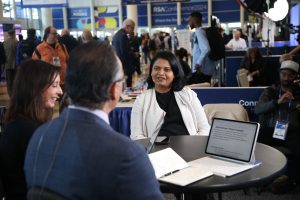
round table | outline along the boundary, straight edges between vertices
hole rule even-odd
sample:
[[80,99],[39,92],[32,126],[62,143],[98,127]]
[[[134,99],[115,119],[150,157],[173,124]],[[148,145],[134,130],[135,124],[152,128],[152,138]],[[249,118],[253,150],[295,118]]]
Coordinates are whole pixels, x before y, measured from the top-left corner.
[[[188,193],[199,192],[206,193],[221,192],[248,188],[262,185],[270,182],[283,174],[287,163],[286,157],[279,151],[269,146],[257,142],[255,152],[255,156],[256,160],[262,161],[261,165],[249,170],[233,176],[229,177],[212,176],[183,187],[161,182],[160,184],[162,192],[171,193]],[[167,145],[156,145],[153,150],[156,151],[167,147],[171,147],[175,151],[188,162],[208,155],[204,153],[208,136],[174,136],[170,138],[170,143]]]

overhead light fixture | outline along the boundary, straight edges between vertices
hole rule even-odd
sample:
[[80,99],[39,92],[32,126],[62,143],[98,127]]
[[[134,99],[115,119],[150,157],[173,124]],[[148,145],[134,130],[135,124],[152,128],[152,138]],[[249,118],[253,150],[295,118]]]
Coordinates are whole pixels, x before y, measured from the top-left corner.
[[[266,14],[265,15],[273,21],[280,21],[284,19],[287,15],[289,10],[289,5],[287,1],[288,0],[278,0],[274,3],[274,7],[269,9],[269,11],[264,13]],[[267,0],[267,4],[271,3],[269,2],[271,1]]]

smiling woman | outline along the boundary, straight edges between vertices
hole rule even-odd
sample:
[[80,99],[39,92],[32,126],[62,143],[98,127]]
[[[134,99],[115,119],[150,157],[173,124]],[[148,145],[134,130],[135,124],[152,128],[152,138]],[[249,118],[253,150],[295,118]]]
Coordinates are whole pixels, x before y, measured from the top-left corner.
[[146,91],[137,98],[133,106],[131,114],[131,139],[140,139],[150,137],[155,134],[161,136],[188,135],[208,135],[210,126],[209,125],[205,113],[196,93],[189,88],[184,86],[184,77],[182,67],[172,52],[162,51],[157,53],[150,63],[150,72],[147,80],[148,86],[148,90]]
[[4,193],[7,199],[26,199],[27,189],[23,170],[25,154],[28,143],[33,133],[38,127],[38,126],[52,118],[53,110],[56,101],[62,93],[62,91],[59,84],[60,80],[59,72],[60,68],[39,60],[30,60],[23,62],[19,69],[15,80],[10,104],[6,113],[5,120],[4,132],[0,142],[0,175],[2,178],[4,189]]

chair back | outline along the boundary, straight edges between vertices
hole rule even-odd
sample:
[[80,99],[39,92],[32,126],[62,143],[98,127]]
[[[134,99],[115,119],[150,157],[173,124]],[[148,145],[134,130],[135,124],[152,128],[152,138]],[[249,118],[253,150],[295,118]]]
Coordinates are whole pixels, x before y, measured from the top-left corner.
[[30,189],[27,194],[27,199],[30,200],[66,200],[68,199],[60,195],[45,188],[35,187],[34,187]]
[[248,70],[247,70],[243,68],[241,70],[240,68],[237,72],[237,76],[236,74],[238,85],[240,87],[248,87],[250,86],[247,74],[248,74]]
[[203,106],[203,108],[206,114],[209,124],[211,124],[214,117],[229,119],[243,121],[249,121],[248,113],[247,112],[242,105],[238,104],[230,104],[223,103],[219,104],[207,104]]
[[204,87],[211,87],[211,84],[208,82],[203,82],[205,83],[200,83],[188,85],[187,86],[191,88]]

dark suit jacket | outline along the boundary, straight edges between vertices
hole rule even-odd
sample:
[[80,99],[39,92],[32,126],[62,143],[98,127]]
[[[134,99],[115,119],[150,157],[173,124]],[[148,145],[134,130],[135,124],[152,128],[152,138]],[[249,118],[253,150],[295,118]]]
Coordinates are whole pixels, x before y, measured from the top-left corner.
[[129,74],[133,73],[135,68],[133,62],[136,58],[134,54],[134,53],[130,47],[129,39],[124,29],[120,29],[114,36],[112,42],[112,44],[114,47],[118,56],[122,63],[124,71],[126,75]]
[[91,113],[79,110],[67,108],[59,117],[48,123],[42,126],[36,131],[29,144],[26,156],[25,165],[25,170],[26,180],[29,188],[36,186],[43,186],[70,199],[85,199],[89,200],[100,199],[115,200],[119,199],[142,200],[148,200],[163,199],[162,195],[159,190],[159,185],[155,177],[153,169],[149,160],[143,149],[128,138],[116,132],[107,124],[102,119]]
[[5,125],[4,129],[4,133],[0,141],[0,175],[3,183],[4,193],[8,200],[13,199],[17,199],[19,200],[26,199],[27,189],[24,172],[23,169],[26,150],[30,139],[35,130],[37,129],[40,124],[34,121],[20,117],[15,120]]

